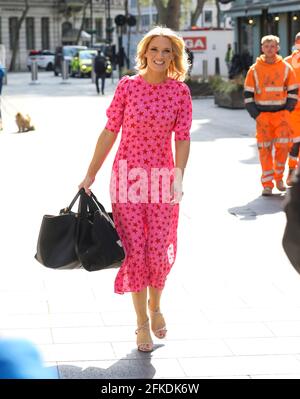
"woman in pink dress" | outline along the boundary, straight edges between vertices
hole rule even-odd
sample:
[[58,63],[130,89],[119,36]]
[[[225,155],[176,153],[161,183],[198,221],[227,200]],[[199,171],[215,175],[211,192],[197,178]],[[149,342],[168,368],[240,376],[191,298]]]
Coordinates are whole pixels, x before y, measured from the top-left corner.
[[[115,292],[120,294],[131,292],[137,319],[137,346],[140,351],[148,352],[153,350],[152,332],[158,338],[165,338],[167,332],[165,320],[160,310],[160,300],[167,276],[176,258],[179,203],[182,198],[182,179],[189,155],[190,139],[190,129],[192,118],[192,106],[189,88],[183,83],[189,67],[183,39],[170,29],[157,27],[144,36],[137,47],[136,68],[139,73],[132,77],[126,76],[119,81],[112,101],[107,110],[108,121],[98,140],[94,154],[85,178],[79,187],[90,193],[89,189],[116,139],[122,126],[122,135],[113,166],[110,188],[114,221],[125,251],[126,256],[115,279]],[[175,132],[175,163],[172,151],[172,132]]]

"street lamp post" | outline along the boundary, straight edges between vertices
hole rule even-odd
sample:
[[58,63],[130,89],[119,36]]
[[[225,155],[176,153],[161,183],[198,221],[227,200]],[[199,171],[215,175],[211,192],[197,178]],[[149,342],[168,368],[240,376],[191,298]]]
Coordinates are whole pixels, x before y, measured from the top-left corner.
[[90,13],[91,25],[90,23],[91,31],[90,46],[92,49],[93,45],[93,24],[94,26],[93,21],[93,0],[90,0]]
[[127,66],[129,69],[129,61],[130,39],[130,28],[136,24],[136,19],[134,16],[130,15],[124,15],[120,14],[115,17],[115,22],[117,26],[118,40],[118,56],[119,74],[119,78],[121,78],[121,70],[124,65],[124,56],[125,56],[124,52],[123,43],[123,37],[122,37],[124,25],[128,24],[128,35],[129,33],[128,40],[128,53],[126,56]]
[[110,0],[105,0],[105,6],[106,24],[106,39],[109,45],[110,45],[112,41],[111,36],[112,31],[111,28],[111,22],[110,5]]

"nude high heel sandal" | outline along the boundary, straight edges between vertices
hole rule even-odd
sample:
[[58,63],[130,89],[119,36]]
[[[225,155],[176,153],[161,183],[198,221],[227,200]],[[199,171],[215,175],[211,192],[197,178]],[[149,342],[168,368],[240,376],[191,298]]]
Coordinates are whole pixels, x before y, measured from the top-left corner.
[[[154,334],[157,338],[162,339],[166,337],[167,331],[166,325],[164,325],[164,326],[158,329],[154,330],[152,328],[152,330]],[[148,301],[148,306],[151,318],[152,319],[153,319],[158,316],[163,316],[161,312],[159,310],[153,311],[151,310],[149,306],[149,302]]]
[[[151,352],[153,349],[153,343],[151,337],[150,338],[150,342],[137,343],[137,347],[139,351],[144,352]],[[141,331],[145,330],[149,332],[149,336],[150,334],[149,320],[146,321],[146,322],[137,328],[135,332],[137,336]]]

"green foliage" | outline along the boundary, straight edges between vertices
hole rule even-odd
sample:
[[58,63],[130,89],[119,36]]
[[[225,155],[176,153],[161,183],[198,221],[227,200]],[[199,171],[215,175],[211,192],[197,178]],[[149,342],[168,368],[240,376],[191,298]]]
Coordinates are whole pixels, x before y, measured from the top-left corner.
[[232,80],[225,80],[220,76],[216,75],[209,78],[209,82],[215,92],[223,93],[225,94],[229,94],[233,92],[237,92],[243,89],[243,77],[239,76],[236,78]]
[[210,83],[206,82],[202,79],[191,79],[189,76],[185,81],[185,82],[190,89],[192,97],[212,96],[213,94],[213,89]]

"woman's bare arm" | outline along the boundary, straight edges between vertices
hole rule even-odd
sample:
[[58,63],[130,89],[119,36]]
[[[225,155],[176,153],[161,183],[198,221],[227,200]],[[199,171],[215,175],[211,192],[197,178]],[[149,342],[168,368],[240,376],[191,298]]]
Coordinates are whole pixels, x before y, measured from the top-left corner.
[[175,141],[175,167],[177,172],[183,177],[184,171],[188,160],[190,148],[190,141],[188,140],[179,140]]
[[117,137],[117,134],[106,129],[104,129],[101,133],[98,139],[92,160],[89,166],[87,173],[88,176],[95,178],[96,175],[110,151]]
[[183,193],[182,188],[182,181],[185,168],[188,160],[190,147],[190,140],[175,140],[175,172],[174,181],[171,187],[171,204],[175,204],[180,202],[182,198]]
[[79,186],[79,189],[84,188],[87,193],[90,193],[89,187],[93,184],[97,173],[101,167],[106,158],[110,151],[117,137],[117,133],[112,132],[106,129],[104,129],[101,133],[98,139],[95,149],[93,157],[88,168],[86,176],[82,182]]

